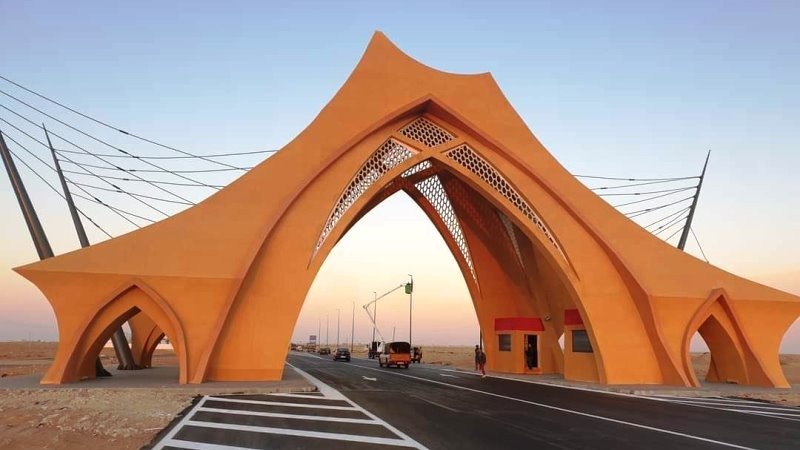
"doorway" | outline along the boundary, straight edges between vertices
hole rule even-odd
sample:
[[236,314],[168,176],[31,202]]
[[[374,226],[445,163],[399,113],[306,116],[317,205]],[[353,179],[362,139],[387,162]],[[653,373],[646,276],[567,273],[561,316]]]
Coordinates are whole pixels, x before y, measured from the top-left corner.
[[526,370],[535,370],[539,368],[538,349],[538,335],[525,335],[525,342],[523,354],[524,362]]

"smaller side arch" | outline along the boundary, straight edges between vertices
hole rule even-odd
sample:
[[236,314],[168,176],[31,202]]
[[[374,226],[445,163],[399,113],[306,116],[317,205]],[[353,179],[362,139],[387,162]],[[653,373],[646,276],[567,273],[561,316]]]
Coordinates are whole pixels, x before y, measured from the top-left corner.
[[695,333],[699,332],[708,345],[711,353],[711,360],[707,379],[711,381],[778,387],[782,385],[779,381],[771,378],[766,372],[761,362],[755,353],[726,291],[721,288],[712,290],[709,296],[700,306],[690,320],[684,332],[682,343],[682,360],[684,372],[694,387],[699,387],[700,383],[693,369],[690,354],[690,342]]
[[153,321],[157,328],[171,338],[179,363],[179,383],[186,384],[188,379],[187,348],[185,335],[177,316],[166,301],[153,289],[139,278],[126,283],[112,293],[100,306],[95,314],[86,320],[76,335],[79,336],[68,351],[67,361],[61,374],[55,375],[59,383],[79,381],[82,376],[92,376],[93,362],[114,329],[141,312],[148,316]]

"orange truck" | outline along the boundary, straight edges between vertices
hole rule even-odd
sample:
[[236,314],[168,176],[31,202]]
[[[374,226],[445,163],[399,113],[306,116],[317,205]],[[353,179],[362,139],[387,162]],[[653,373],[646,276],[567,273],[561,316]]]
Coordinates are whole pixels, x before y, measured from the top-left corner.
[[378,356],[380,367],[390,367],[393,365],[397,367],[403,366],[404,368],[408,369],[411,362],[411,348],[410,343],[399,341],[385,344],[384,347],[384,352]]

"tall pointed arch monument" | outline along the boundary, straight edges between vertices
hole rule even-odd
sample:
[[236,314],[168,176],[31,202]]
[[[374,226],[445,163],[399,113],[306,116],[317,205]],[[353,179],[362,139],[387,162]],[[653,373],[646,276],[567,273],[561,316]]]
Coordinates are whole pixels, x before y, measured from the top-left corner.
[[[563,373],[565,378],[611,384],[638,383],[698,386],[689,358],[689,339],[699,331],[713,352],[708,380],[777,387],[788,387],[777,356],[783,335],[800,314],[800,298],[727,273],[666,244],[614,209],[568,173],[535,138],[504,96],[490,74],[460,75],[433,70],[404,54],[381,33],[376,33],[353,73],[313,122],[283,149],[205,201],[170,218],[106,242],[14,269],[42,290],[56,313],[60,339],[57,356],[42,383],[66,383],[93,376],[93,360],[116,327],[131,318],[136,356],[147,361],[155,342],[164,333],[173,342],[180,364],[180,383],[199,383],[209,380],[279,380],[293,328],[312,282],[331,249],[363,215],[393,193],[404,191],[418,204],[438,229],[459,265],[483,331],[490,370],[521,373]],[[527,342],[535,345],[538,360],[534,369],[527,368],[522,353]]]

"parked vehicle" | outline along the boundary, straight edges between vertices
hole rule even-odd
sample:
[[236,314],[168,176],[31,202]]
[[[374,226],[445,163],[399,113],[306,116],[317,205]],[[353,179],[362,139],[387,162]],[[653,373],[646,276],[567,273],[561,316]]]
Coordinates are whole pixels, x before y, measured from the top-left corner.
[[422,351],[421,347],[416,346],[412,348],[411,357],[411,362],[416,363],[420,363],[422,358]]
[[319,350],[319,355],[330,355],[331,353],[331,349],[327,347],[321,347]]
[[337,348],[335,353],[333,357],[334,361],[339,360],[344,360],[349,362],[351,358],[350,352],[349,349],[345,348]]
[[383,353],[378,356],[379,364],[380,367],[390,367],[393,365],[397,367],[402,366],[407,369],[411,362],[411,348],[409,343],[407,342],[398,341],[385,344]]

